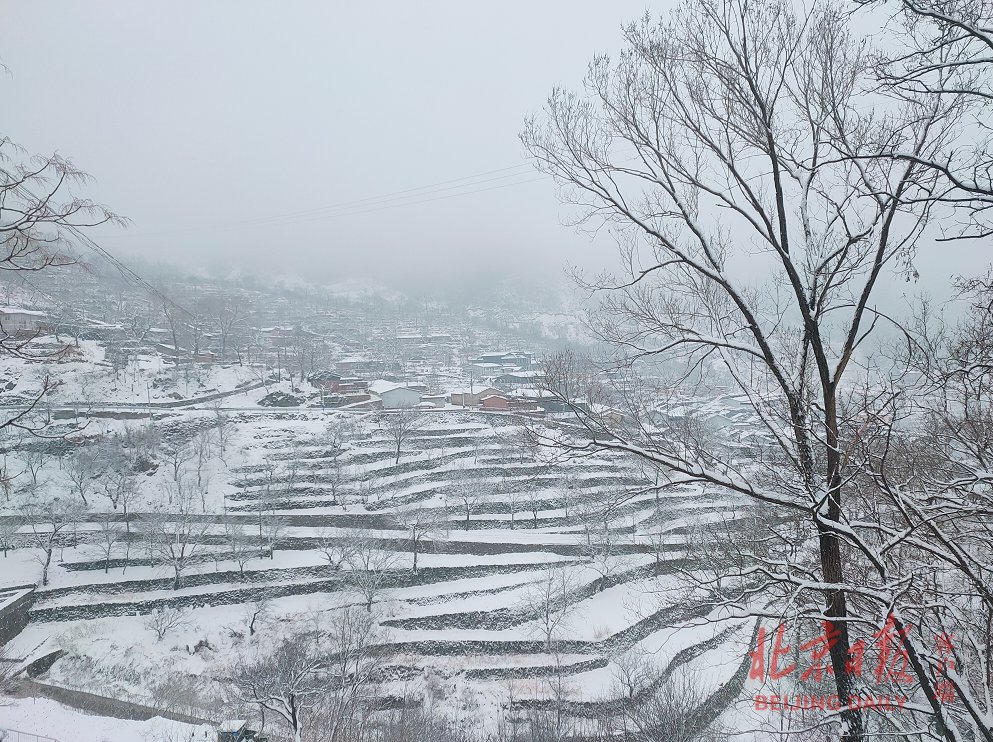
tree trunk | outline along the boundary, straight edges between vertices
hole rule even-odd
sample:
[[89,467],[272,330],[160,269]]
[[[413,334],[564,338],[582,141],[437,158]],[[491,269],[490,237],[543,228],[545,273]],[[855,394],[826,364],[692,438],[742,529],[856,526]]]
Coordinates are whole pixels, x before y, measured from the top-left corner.
[[[830,591],[826,596],[825,615],[832,623],[838,635],[836,643],[829,648],[837,692],[845,704],[855,689],[848,668],[851,648],[846,595],[842,589]],[[837,524],[841,518],[841,488],[842,482],[840,453],[838,449],[837,414],[836,401],[832,393],[826,393],[825,398],[826,455],[828,494],[826,520]],[[844,580],[844,570],[840,542],[836,534],[828,531],[826,526],[818,524],[818,538],[822,573],[825,583],[840,585]],[[865,738],[864,718],[861,711],[846,706],[841,712],[842,722],[847,732],[841,736],[841,742],[862,742]]]
[[122,504],[123,515],[126,528],[125,547],[125,561],[122,574],[126,574],[126,570],[129,565],[131,540],[130,521],[127,506],[127,501],[125,500]]
[[290,693],[289,700],[289,704],[291,715],[291,722],[294,733],[294,742],[302,742],[302,725],[299,716],[299,712],[295,702],[295,696]]
[[263,532],[263,512],[261,506],[258,511],[259,515],[259,552],[260,558],[265,558],[265,546]]
[[46,558],[43,565],[42,584],[44,586],[48,586],[49,582],[49,568],[54,548],[51,546],[46,549]]

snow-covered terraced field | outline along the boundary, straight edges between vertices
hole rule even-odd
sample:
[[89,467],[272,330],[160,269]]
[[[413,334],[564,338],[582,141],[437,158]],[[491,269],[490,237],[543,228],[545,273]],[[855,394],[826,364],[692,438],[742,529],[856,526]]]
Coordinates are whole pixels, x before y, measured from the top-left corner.
[[[370,605],[384,633],[380,648],[392,670],[382,676],[383,695],[396,694],[398,684],[431,675],[496,703],[515,682],[516,699],[542,699],[548,690],[535,681],[552,674],[569,676],[573,704],[610,703],[619,663],[632,654],[647,656],[667,673],[686,663],[700,663],[716,645],[741,644],[719,656],[742,657],[753,626],[720,619],[679,603],[677,575],[693,567],[687,548],[695,526],[735,513],[734,504],[688,485],[626,497],[622,493],[645,486],[628,461],[601,455],[551,464],[514,444],[520,422],[509,416],[447,411],[426,414],[424,424],[403,442],[398,462],[395,445],[371,417],[356,418],[356,432],[341,453],[329,449],[325,433],[330,417],[321,412],[293,412],[263,418],[245,412],[232,418],[223,457],[211,462],[209,495],[190,521],[199,524],[197,551],[184,567],[180,588],[173,589],[173,573],[147,552],[141,535],[150,518],[148,507],[133,510],[128,531],[111,555],[86,541],[55,556],[49,587],[39,588],[28,628],[15,640],[14,651],[28,657],[59,647],[69,654],[50,670],[51,682],[152,701],[156,691],[142,681],[141,667],[167,666],[181,675],[217,674],[243,641],[248,607],[264,604],[268,633],[280,636],[304,615],[316,617],[369,601],[355,589],[354,565],[332,563],[336,550],[359,541],[387,567]],[[567,608],[552,632],[536,595],[549,576],[568,573]],[[144,624],[146,614],[171,608],[187,610],[186,624],[157,642]],[[29,549],[16,549],[5,562],[22,583],[37,578]],[[738,678],[739,664],[704,664],[712,690]],[[432,522],[420,538],[415,573],[409,519],[413,510]],[[206,413],[191,411],[173,428],[182,436],[208,420]],[[258,552],[239,558],[229,542],[232,527]],[[91,511],[79,532],[97,535],[108,517]],[[170,474],[162,461],[144,486],[166,488]],[[129,680],[119,678],[122,653],[137,673]],[[469,507],[452,496],[469,488],[474,493]],[[260,519],[264,520],[268,549],[263,548]],[[203,639],[207,650],[189,649]]]

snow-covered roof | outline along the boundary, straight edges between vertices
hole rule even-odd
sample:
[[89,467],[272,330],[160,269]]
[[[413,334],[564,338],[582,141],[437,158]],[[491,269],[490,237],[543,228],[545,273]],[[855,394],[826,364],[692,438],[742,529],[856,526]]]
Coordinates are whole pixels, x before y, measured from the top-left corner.
[[554,392],[547,389],[539,389],[528,387],[522,387],[520,388],[513,389],[508,393],[512,396],[530,398],[534,399],[543,398],[556,398],[559,396]]
[[44,312],[26,309],[21,307],[13,306],[4,306],[0,308],[0,314],[21,314],[42,317],[47,316]]
[[544,372],[539,370],[527,370],[525,371],[510,371],[501,375],[525,379],[531,379],[544,377]]
[[368,384],[368,390],[380,396],[398,390],[406,390],[414,393],[418,393],[416,389],[411,389],[405,385],[383,380],[376,380]]
[[93,328],[107,328],[116,329],[122,327],[118,324],[113,324],[99,320],[91,318],[84,318],[83,321]]
[[400,387],[400,385],[394,382],[390,382],[385,380],[374,380],[369,383],[368,386],[369,391],[377,394],[381,394]]
[[474,385],[473,389],[468,388],[454,389],[449,392],[450,394],[459,395],[475,395],[487,392],[497,392],[501,391],[489,385],[478,384],[480,385]]

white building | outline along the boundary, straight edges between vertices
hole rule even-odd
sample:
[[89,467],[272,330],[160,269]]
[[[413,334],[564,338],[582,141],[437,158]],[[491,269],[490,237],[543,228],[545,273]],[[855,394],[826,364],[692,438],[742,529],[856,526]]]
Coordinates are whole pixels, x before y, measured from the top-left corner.
[[370,383],[369,391],[379,396],[384,409],[395,409],[416,407],[420,402],[420,393],[416,390],[394,383],[380,380]]
[[30,334],[37,333],[46,316],[43,312],[34,311],[16,307],[0,307],[0,334],[7,335]]

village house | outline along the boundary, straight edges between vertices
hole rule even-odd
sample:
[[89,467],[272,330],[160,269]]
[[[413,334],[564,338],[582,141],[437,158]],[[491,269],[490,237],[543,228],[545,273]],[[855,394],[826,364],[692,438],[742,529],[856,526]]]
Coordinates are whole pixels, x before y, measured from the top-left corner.
[[154,350],[170,360],[184,359],[189,355],[187,350],[181,347],[178,348],[168,343],[154,343],[153,346]]
[[342,377],[337,384],[336,392],[344,393],[356,393],[366,391],[370,383],[357,377]]
[[518,370],[531,370],[534,361],[532,353],[519,351],[493,351],[482,353],[476,358],[469,361],[474,365],[484,365],[492,367],[512,367]]
[[482,409],[493,411],[506,411],[510,409],[510,402],[508,398],[500,394],[490,394],[480,399],[480,405]]
[[259,332],[262,345],[269,348],[283,347],[287,347],[291,342],[294,332],[293,327],[277,326],[260,328]]
[[530,388],[520,388],[509,391],[508,396],[512,407],[533,409],[537,408],[550,413],[559,413],[568,411],[569,407],[560,397],[550,390]]
[[441,408],[445,407],[447,400],[446,395],[442,394],[423,394],[421,397],[421,401],[422,405],[426,403],[436,408]]
[[366,392],[344,392],[342,393],[322,393],[321,398],[321,403],[323,407],[329,407],[334,408],[355,406],[361,403],[370,402],[372,398],[370,394]]
[[41,328],[46,318],[45,313],[11,306],[0,307],[0,334],[8,336],[36,334]]
[[507,371],[513,370],[512,367],[507,367],[498,363],[487,362],[479,360],[470,361],[469,368],[474,376],[479,377],[487,377],[494,376]]
[[328,371],[317,371],[308,376],[308,381],[315,387],[324,391],[335,392],[339,391],[339,388],[342,377],[340,374]]
[[493,379],[494,383],[500,386],[514,387],[515,386],[540,384],[545,381],[545,374],[539,370],[524,370],[520,371],[513,371],[500,374]]
[[368,357],[362,356],[350,356],[337,361],[334,365],[336,371],[353,373],[360,372],[367,372],[375,370],[382,370],[384,365],[382,361],[377,361]]
[[483,397],[496,394],[501,394],[501,390],[491,386],[485,385],[475,385],[468,389],[461,389],[453,390],[450,394],[450,401],[452,405],[466,407],[474,407],[479,405]]
[[380,398],[383,409],[399,409],[415,407],[420,403],[420,393],[416,390],[406,386],[383,380],[378,380],[369,384],[369,391]]

